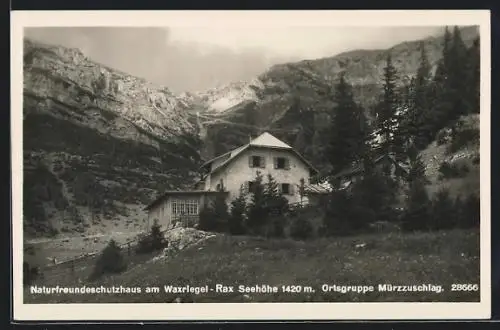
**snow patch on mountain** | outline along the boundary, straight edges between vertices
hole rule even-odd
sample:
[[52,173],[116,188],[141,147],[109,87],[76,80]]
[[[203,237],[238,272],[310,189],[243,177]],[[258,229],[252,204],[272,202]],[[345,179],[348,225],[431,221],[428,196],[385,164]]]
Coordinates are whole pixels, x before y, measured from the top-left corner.
[[264,84],[258,79],[254,79],[248,82],[244,81],[240,81],[222,86],[214,88],[202,93],[197,93],[198,98],[200,98],[202,103],[206,104],[207,111],[212,112],[221,113],[245,101],[256,101],[260,98],[258,96],[258,91],[264,89]]

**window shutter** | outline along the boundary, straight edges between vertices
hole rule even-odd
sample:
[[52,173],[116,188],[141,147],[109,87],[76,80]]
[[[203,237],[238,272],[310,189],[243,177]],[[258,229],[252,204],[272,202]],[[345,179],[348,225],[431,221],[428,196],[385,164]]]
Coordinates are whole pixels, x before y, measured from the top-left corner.
[[280,184],[278,186],[278,190],[279,194],[282,194],[283,191],[282,186],[284,185]]
[[288,170],[290,169],[290,162],[289,158],[285,158],[285,169]]
[[266,161],[265,157],[260,157],[260,162],[261,168],[265,168],[266,166]]
[[289,193],[290,195],[294,195],[295,193],[295,186],[294,184],[290,184],[289,187]]
[[253,165],[253,161],[252,156],[250,156],[248,157],[249,167],[251,167],[252,169]]
[[274,167],[274,169],[277,169],[278,167],[278,158],[277,157],[273,157]]

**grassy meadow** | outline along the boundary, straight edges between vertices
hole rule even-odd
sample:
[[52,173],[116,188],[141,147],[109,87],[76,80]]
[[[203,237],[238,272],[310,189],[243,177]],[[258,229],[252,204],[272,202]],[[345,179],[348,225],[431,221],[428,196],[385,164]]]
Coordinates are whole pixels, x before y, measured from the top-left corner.
[[[32,294],[29,287],[25,288],[24,303],[113,303],[216,302],[380,302],[416,301],[429,302],[479,301],[479,291],[451,291],[452,284],[479,284],[479,232],[475,230],[451,230],[447,231],[408,234],[404,233],[369,234],[359,236],[317,239],[309,241],[296,241],[289,239],[266,239],[254,237],[217,235],[170,256],[161,258],[156,254],[129,258],[124,250],[124,256],[129,262],[128,269],[121,274],[106,276],[94,282],[86,281],[86,276],[92,269],[95,258],[83,260],[74,276],[67,269],[55,267],[45,272],[44,277],[34,285],[69,287],[118,287],[142,287],[142,292],[138,294]],[[214,291],[198,294],[164,292],[164,285],[180,286],[185,285],[215,287],[216,283],[234,287],[234,292],[218,293]],[[442,286],[443,292],[378,292],[377,284],[408,285],[430,284]],[[322,292],[322,284],[335,285],[373,285],[376,290],[364,294],[352,292]],[[257,285],[277,286],[279,290],[275,293],[238,293],[238,285],[252,286]],[[294,293],[281,290],[283,285],[302,286],[302,292]],[[159,293],[145,293],[146,287],[158,287]]]

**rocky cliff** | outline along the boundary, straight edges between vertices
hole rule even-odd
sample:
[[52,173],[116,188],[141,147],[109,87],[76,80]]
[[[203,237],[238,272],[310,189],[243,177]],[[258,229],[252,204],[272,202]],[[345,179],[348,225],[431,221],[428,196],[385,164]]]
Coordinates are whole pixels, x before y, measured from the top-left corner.
[[[353,85],[356,100],[365,107],[370,118],[370,109],[380,94],[386,58],[389,53],[398,72],[400,85],[405,84],[416,74],[420,58],[420,45],[422,41],[434,70],[442,54],[443,36],[433,36],[426,39],[402,43],[388,49],[378,50],[356,50],[326,58],[276,65],[272,67],[251,82],[234,84],[211,91],[207,103],[207,108],[216,108],[217,121],[208,121],[207,128],[208,146],[205,156],[212,156],[223,152],[247,141],[249,135],[254,135],[263,130],[268,130],[280,138],[295,146],[320,168],[322,167],[322,138],[318,132],[324,128],[324,123],[328,124],[328,114],[332,106],[333,86],[341,71],[345,71],[349,82]],[[468,47],[478,35],[478,27],[465,27],[461,29],[462,38]],[[221,109],[223,104],[227,104],[227,108]]]
[[[386,55],[390,52],[401,77],[412,77],[418,68],[420,41],[402,43],[386,50],[357,50],[322,59],[276,65],[249,82],[237,82],[203,92],[175,95],[165,87],[153,85],[143,80],[93,62],[78,50],[41,44],[27,39],[24,45],[24,103],[23,107],[24,181],[24,226],[27,236],[53,234],[62,232],[135,231],[141,228],[145,215],[141,209],[164,189],[179,189],[190,183],[200,162],[247,142],[250,137],[267,130],[294,146],[319,168],[323,166],[324,140],[320,133],[328,122],[329,111],[333,105],[333,84],[341,71],[346,71],[348,79],[354,88],[356,98],[368,111],[380,92]],[[437,36],[423,40],[431,63],[435,65],[441,54],[443,37]],[[462,38],[468,46],[479,33],[475,26],[462,29]]]
[[98,231],[104,229],[127,230],[128,225],[136,228],[144,216],[141,210],[160,190],[179,187],[191,177],[199,159],[199,141],[195,126],[191,123],[185,110],[191,106],[182,98],[175,96],[166,88],[152,85],[143,80],[103,66],[93,62],[78,50],[46,45],[28,40],[24,42],[24,75],[23,134],[24,156],[24,222],[27,235],[80,231]]

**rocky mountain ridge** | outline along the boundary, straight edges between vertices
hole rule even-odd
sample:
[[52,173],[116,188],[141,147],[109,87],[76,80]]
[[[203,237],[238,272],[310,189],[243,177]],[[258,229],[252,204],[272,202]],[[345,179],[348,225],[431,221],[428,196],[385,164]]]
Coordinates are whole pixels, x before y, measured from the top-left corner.
[[24,45],[23,136],[24,146],[24,224],[28,235],[44,235],[49,233],[102,230],[104,226],[114,225],[114,230],[126,230],[144,219],[143,206],[164,189],[182,186],[186,179],[193,176],[199,159],[199,142],[196,127],[185,110],[191,106],[164,87],[152,85],[143,80],[93,62],[78,50],[42,44],[26,39]]
[[[275,65],[242,88],[242,83],[237,84],[237,88],[225,87],[211,93],[211,104],[230,104],[231,108],[216,113],[226,121],[220,122],[208,122],[205,128],[207,132],[205,154],[207,158],[222,153],[247,141],[249,135],[255,135],[267,130],[296,147],[317,165],[321,167],[323,151],[320,144],[322,139],[318,134],[328,122],[329,112],[333,105],[333,85],[341,72],[346,72],[348,82],[353,85],[355,100],[365,108],[369,120],[371,116],[371,109],[381,93],[383,74],[387,54],[391,54],[393,63],[398,72],[400,85],[407,84],[416,73],[419,64],[421,43],[425,47],[429,61],[434,71],[441,56],[443,44],[443,36],[433,36],[425,39],[401,43],[388,49],[378,50],[358,50],[346,52],[332,57]],[[461,28],[462,39],[468,47],[479,34],[476,26]],[[225,95],[239,95],[240,104],[236,104]],[[237,92],[245,88],[253,92],[246,94]]]
[[[237,82],[198,93],[173,94],[168,88],[151,84],[144,80],[94,62],[78,50],[43,44],[25,39],[24,50],[24,225],[28,236],[78,232],[85,233],[140,230],[145,216],[143,208],[165,189],[181,189],[191,182],[201,161],[247,142],[249,137],[266,130],[293,145],[317,166],[323,162],[322,136],[318,134],[328,122],[328,113],[332,107],[333,83],[340,72],[345,70],[349,81],[353,84],[356,98],[368,110],[378,95],[387,51],[391,52],[395,65],[401,75],[411,77],[417,71],[420,40],[397,45],[388,50],[367,50],[352,51],[328,58],[276,65],[249,82]],[[442,46],[442,37],[424,39],[430,62],[434,64],[439,58]],[[478,34],[476,27],[462,28],[463,40],[469,45]]]

